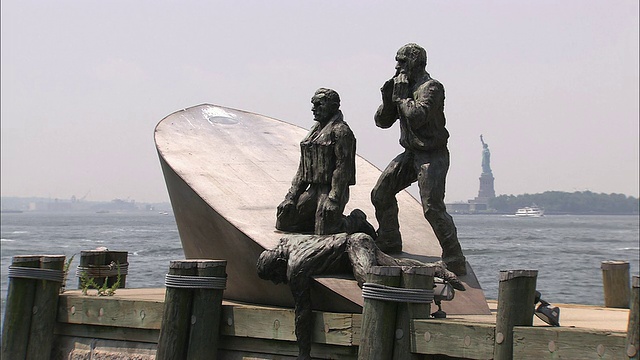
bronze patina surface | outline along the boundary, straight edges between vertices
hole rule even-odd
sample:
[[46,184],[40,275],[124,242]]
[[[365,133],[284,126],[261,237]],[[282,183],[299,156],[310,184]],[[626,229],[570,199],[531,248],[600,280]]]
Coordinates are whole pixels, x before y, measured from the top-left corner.
[[[156,127],[155,140],[186,258],[224,259],[228,261],[226,299],[272,305],[293,306],[293,300],[287,285],[277,285],[259,278],[256,271],[256,262],[262,251],[276,247],[284,233],[274,228],[277,207],[290,187],[300,159],[300,141],[308,130],[272,118],[219,106],[204,104],[176,112],[163,119]],[[399,220],[403,236],[403,253],[397,256],[419,259],[424,262],[439,261],[441,248],[430,226],[424,219],[421,206],[409,193],[402,191],[397,196],[400,211]],[[363,303],[361,290],[351,275],[343,276],[320,276],[315,278],[312,288],[314,307],[321,310],[359,312]],[[352,186],[345,214],[360,208],[375,226],[374,211],[370,201],[370,193],[381,171],[357,155],[356,160],[356,185]],[[443,304],[443,309],[449,314],[489,314],[489,308],[471,267],[467,264],[468,274],[460,277],[467,290],[463,292],[457,292],[454,300]]]

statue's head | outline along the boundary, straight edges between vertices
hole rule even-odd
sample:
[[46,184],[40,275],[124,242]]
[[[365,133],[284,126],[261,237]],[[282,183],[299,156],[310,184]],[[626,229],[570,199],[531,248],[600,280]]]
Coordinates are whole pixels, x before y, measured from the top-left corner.
[[276,284],[283,283],[287,284],[287,260],[280,251],[276,249],[262,251],[257,263],[257,271],[260,278],[264,280],[270,280]]
[[397,64],[396,67],[398,73],[405,73],[409,76],[424,70],[427,63],[427,57],[426,50],[420,46],[414,43],[410,43],[401,47],[398,51],[396,57]]
[[313,104],[312,111],[314,115],[314,120],[321,122],[325,122],[329,120],[338,112],[340,105],[340,98],[337,92],[331,89],[323,88],[319,88],[315,93],[311,100],[312,104]]

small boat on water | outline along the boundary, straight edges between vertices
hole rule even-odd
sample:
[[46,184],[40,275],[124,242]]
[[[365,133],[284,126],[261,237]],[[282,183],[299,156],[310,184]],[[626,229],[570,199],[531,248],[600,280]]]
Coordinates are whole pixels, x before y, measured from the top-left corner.
[[541,208],[535,205],[534,205],[530,207],[526,207],[518,209],[515,214],[516,217],[540,217],[544,216],[544,209]]

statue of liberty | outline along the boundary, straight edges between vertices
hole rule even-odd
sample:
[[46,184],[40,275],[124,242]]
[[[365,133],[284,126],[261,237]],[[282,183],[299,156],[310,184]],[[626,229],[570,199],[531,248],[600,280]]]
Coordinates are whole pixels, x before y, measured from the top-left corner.
[[492,173],[490,165],[490,151],[488,147],[488,144],[484,142],[483,137],[481,133],[480,138],[483,146],[482,159],[482,173],[485,174],[490,174]]

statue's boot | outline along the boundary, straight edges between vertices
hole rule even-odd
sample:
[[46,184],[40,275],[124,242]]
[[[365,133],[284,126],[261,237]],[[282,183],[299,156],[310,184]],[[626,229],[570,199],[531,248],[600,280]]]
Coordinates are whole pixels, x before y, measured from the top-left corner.
[[389,254],[398,253],[402,253],[402,240],[401,235],[399,230],[395,229],[385,230],[379,229],[377,233],[377,237],[375,238],[375,242],[379,249],[384,252]]
[[367,220],[366,214],[362,210],[358,209],[354,209],[345,219],[346,225],[346,231],[348,234],[357,233],[364,233],[370,236],[375,239],[377,235],[374,227]]

